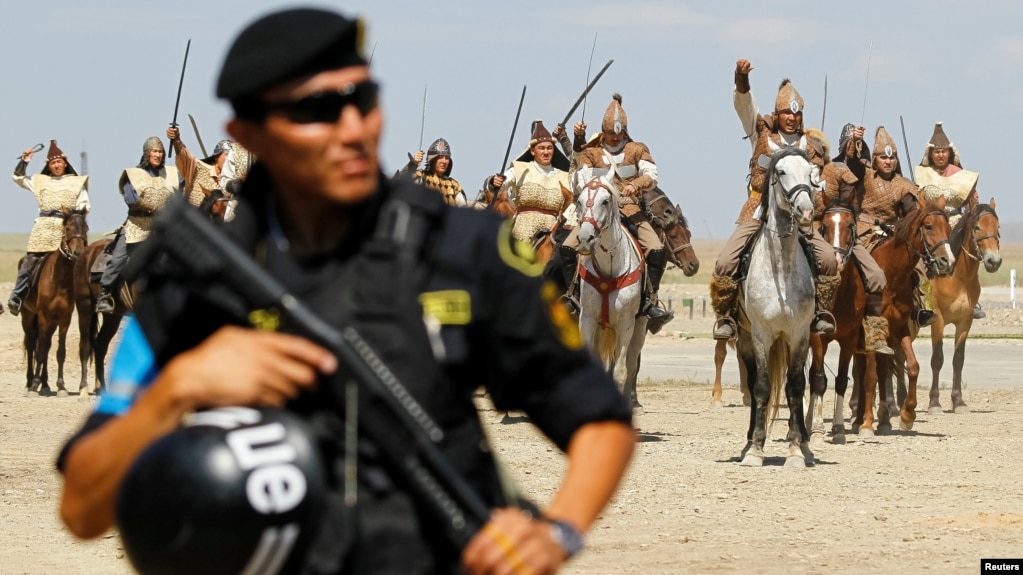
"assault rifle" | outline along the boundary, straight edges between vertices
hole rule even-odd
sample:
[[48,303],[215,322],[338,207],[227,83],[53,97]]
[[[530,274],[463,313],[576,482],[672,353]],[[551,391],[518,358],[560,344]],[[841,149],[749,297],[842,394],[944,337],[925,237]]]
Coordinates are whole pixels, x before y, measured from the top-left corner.
[[130,260],[127,275],[132,280],[160,275],[170,264],[174,271],[207,287],[217,285],[236,296],[236,301],[225,303],[225,308],[237,312],[269,312],[286,320],[291,331],[329,349],[337,358],[339,366],[336,374],[324,383],[329,394],[350,416],[355,405],[362,412],[358,418],[358,430],[379,447],[385,464],[399,481],[406,481],[420,503],[430,511],[451,542],[462,550],[489,519],[490,509],[438,447],[445,434],[433,421],[355,328],[349,325],[338,330],[324,321],[256,263],[249,255],[182,199],[174,198],[156,219],[150,235]]

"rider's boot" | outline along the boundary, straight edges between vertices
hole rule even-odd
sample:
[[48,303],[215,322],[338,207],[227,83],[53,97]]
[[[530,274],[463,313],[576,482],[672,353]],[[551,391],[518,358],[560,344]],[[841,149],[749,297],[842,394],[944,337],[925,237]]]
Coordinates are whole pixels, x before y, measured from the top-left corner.
[[649,283],[649,293],[644,294],[644,300],[640,311],[649,318],[647,328],[651,333],[656,335],[664,325],[673,319],[673,312],[665,309],[661,304],[658,297],[659,288],[667,263],[667,252],[663,249],[651,250],[646,257],[646,271]]
[[931,310],[930,299],[931,286],[929,280],[921,277],[914,271],[917,287],[914,291],[914,320],[919,327],[927,327],[937,322],[937,315]]
[[865,351],[872,351],[877,354],[894,355],[894,350],[887,343],[889,332],[888,320],[882,315],[883,307],[883,295],[879,293],[868,293],[865,308],[865,316],[862,324],[864,332],[864,345]]
[[563,244],[558,247],[562,267],[562,271],[568,290],[563,297],[566,306],[572,314],[578,314],[581,309],[579,301],[580,294],[579,287],[579,282],[577,281],[578,253],[576,249]]
[[711,306],[717,318],[713,329],[713,338],[727,340],[736,337],[736,329],[735,322],[732,316],[734,312],[734,305],[739,292],[738,282],[730,276],[712,276],[710,287]]
[[29,289],[30,279],[36,265],[41,258],[38,254],[30,252],[25,256],[19,269],[14,288],[11,294],[7,305],[10,312],[15,316],[19,315],[25,297]]
[[973,310],[973,319],[982,319],[986,317],[986,312],[982,309],[980,304],[978,302]]
[[825,276],[827,275],[818,276],[815,288],[816,312],[811,325],[811,332],[819,334],[829,334],[835,332],[834,316],[830,313],[837,297],[837,293],[841,279],[841,275]]

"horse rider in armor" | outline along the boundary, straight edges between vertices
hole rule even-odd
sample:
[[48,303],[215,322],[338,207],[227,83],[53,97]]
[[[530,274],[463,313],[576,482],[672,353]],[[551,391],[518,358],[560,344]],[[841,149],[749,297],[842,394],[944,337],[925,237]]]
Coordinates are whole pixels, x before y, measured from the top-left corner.
[[[824,191],[815,197],[814,221],[819,227],[826,208],[836,201],[841,201],[850,206],[854,214],[858,216],[862,202],[862,187],[858,186],[859,180],[846,163],[847,155],[855,155],[856,148],[852,138],[855,127],[847,123],[840,139],[840,151],[834,159],[830,158],[830,145],[823,133],[816,129],[807,129],[808,142],[811,146],[811,159],[821,170],[821,178],[825,183]],[[866,295],[865,316],[862,323],[866,350],[893,356],[894,352],[887,344],[889,331],[887,320],[883,315],[883,291],[888,286],[884,272],[863,245],[855,241],[855,236],[849,257],[856,265],[863,280]],[[859,134],[862,140],[862,128]]]
[[96,308],[97,313],[111,313],[115,306],[113,295],[116,283],[128,259],[138,244],[148,237],[154,216],[161,210],[172,196],[181,194],[186,185],[176,167],[165,166],[165,150],[160,137],[152,136],[144,141],[142,156],[137,166],[125,169],[119,179],[119,189],[128,208],[128,217],[108,249],[111,253],[111,258],[102,274]]
[[[609,170],[620,194],[619,206],[622,217],[631,221],[636,229],[636,236],[645,260],[647,281],[644,285],[644,294],[640,312],[650,319],[649,329],[654,334],[673,317],[661,304],[658,298],[659,287],[667,264],[667,253],[640,204],[643,192],[656,187],[658,179],[657,168],[647,146],[632,139],[627,128],[627,115],[622,106],[622,97],[615,93],[603,116],[600,136],[585,142],[586,123],[576,123],[574,127],[574,159],[577,169],[586,167]],[[578,228],[575,228],[558,249],[570,294],[565,298],[572,311],[578,311],[578,284],[575,280],[578,264]]]
[[225,139],[217,143],[211,156],[200,159],[196,158],[180,138],[179,128],[174,127],[168,127],[166,134],[176,154],[175,164],[184,182],[184,188],[187,192],[187,199],[190,205],[197,207],[202,204],[208,192],[217,189],[222,189],[220,177],[231,149],[232,141]]
[[[919,207],[919,191],[916,185],[902,175],[896,144],[882,125],[876,129],[874,150],[871,155],[862,140],[864,129],[857,127],[853,133],[853,147],[865,149],[847,156],[849,167],[859,178],[863,187],[863,198],[857,226],[858,243],[870,251],[887,235],[886,229]],[[914,321],[921,326],[929,326],[937,320],[935,314],[923,307],[919,292],[916,298]],[[918,262],[915,284],[919,285],[923,262]],[[868,154],[872,158],[869,163],[864,159]]]
[[[758,160],[761,155],[770,155],[770,141],[779,147],[796,146],[814,156],[803,129],[803,100],[789,80],[784,80],[779,88],[773,114],[762,115],[750,89],[749,74],[753,67],[748,60],[740,59],[736,63],[733,103],[753,152],[748,179],[747,199],[736,222],[737,227],[718,256],[710,285],[712,305],[717,317],[713,332],[714,339],[730,339],[736,336],[736,326],[733,318],[735,302],[739,292],[739,283],[735,276],[740,272],[740,257],[762,225],[764,216],[758,213],[761,202],[761,193],[767,177],[766,168],[760,166]],[[810,329],[815,333],[833,333],[835,328],[830,317],[840,280],[834,250],[820,235],[817,229],[802,233],[812,248],[816,262],[810,261],[811,269],[816,273],[816,313]]]
[[568,158],[555,146],[553,137],[540,120],[535,120],[528,150],[519,156],[503,174],[495,174],[485,181],[486,188],[495,195],[505,191],[516,207],[516,213],[512,226],[512,237],[530,243],[535,234],[541,230],[553,231],[562,222],[563,214],[572,204],[572,197]]
[[420,168],[424,154],[421,150],[410,156],[410,161],[396,174],[400,178],[411,178],[414,182],[419,183],[442,194],[446,204],[454,206],[467,206],[467,198],[459,182],[450,176],[453,166],[453,161],[449,143],[443,138],[439,138],[431,144],[426,153],[427,164],[425,170]]
[[63,236],[64,212],[75,211],[87,214],[90,208],[88,193],[88,176],[80,176],[67,161],[67,156],[58,146],[55,140],[51,140],[47,154],[46,163],[39,174],[27,176],[26,169],[34,153],[34,149],[28,149],[23,152],[12,176],[15,183],[33,193],[38,203],[39,212],[29,236],[27,252],[20,266],[14,288],[8,302],[8,308],[13,315],[19,314],[30,285],[32,275],[36,267],[48,253],[60,249]]
[[[979,196],[976,186],[980,174],[962,169],[960,157],[957,149],[944,132],[942,123],[938,122],[922,157],[921,163],[914,170],[915,181],[922,191],[925,200],[932,201],[939,195],[945,197],[946,203],[945,210],[949,217],[950,226],[954,227],[964,213],[979,205]],[[978,303],[973,312],[975,319],[981,319],[987,316]]]

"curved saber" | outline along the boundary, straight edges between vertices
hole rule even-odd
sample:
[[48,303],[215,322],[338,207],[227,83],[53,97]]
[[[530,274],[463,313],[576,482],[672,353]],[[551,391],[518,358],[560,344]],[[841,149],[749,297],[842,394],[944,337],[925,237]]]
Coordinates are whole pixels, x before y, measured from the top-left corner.
[[[591,48],[591,53],[589,58],[586,81],[586,85],[588,86],[590,81],[590,77],[592,66],[592,61],[599,32],[599,28],[595,33],[593,44]],[[585,122],[586,104],[586,99],[584,94],[583,106],[581,114],[581,122]]]
[[501,167],[497,173],[502,173],[506,168],[518,123],[526,92],[526,85],[524,85],[520,98],[512,130]]
[[909,157],[909,152],[908,141],[906,135],[905,127],[903,118],[900,114],[900,122],[902,135],[904,143],[905,151],[904,157],[905,157],[907,165],[910,169],[908,170],[911,181],[915,184],[915,180],[914,171],[912,168],[913,165]]
[[572,115],[584,100],[587,95],[614,61],[613,59],[607,62],[588,85],[582,94],[577,100],[563,120],[558,125],[565,127]]
[[[44,149],[44,147],[45,147],[43,143],[38,143],[31,148],[32,153],[38,152]],[[22,157],[20,154],[16,159],[20,160]]]
[[827,102],[828,88],[828,78],[826,73],[825,77],[824,88],[824,96],[823,105],[822,118],[821,122],[820,129],[823,134],[825,122]]
[[869,74],[872,52],[872,39],[868,49],[868,57],[866,73],[866,78],[863,101],[863,106],[861,114],[861,120],[860,124],[862,125],[865,115],[866,104],[869,84]]
[[196,122],[191,114],[187,114],[198,142],[199,146],[204,158],[208,158],[209,156],[200,135],[198,127]]

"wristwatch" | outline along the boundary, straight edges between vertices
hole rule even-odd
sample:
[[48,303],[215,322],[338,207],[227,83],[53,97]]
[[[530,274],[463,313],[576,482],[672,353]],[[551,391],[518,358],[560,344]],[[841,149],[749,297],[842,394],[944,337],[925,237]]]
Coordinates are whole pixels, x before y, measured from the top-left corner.
[[567,522],[558,520],[548,519],[546,520],[550,525],[552,539],[563,549],[567,557],[571,558],[580,552],[584,547],[584,542],[582,534],[572,525]]

